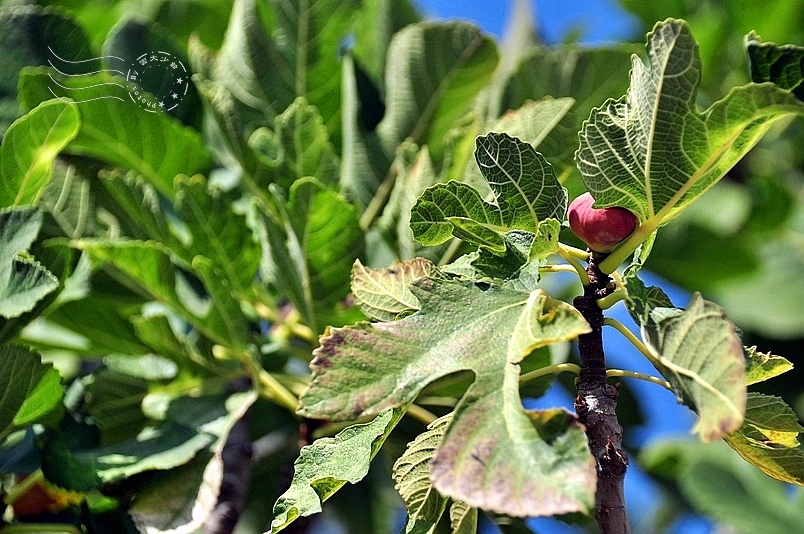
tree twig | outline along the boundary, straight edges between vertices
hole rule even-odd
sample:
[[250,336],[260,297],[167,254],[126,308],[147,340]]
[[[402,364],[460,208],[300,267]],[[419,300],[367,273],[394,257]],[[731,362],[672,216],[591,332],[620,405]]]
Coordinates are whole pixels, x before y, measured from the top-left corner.
[[591,283],[585,286],[583,295],[576,297],[573,303],[593,329],[590,333],[579,336],[580,371],[575,408],[580,420],[584,424],[591,451],[596,461],[597,479],[595,517],[603,534],[629,534],[630,530],[625,505],[623,483],[628,464],[627,454],[622,450],[622,428],[616,416],[617,389],[606,382],[606,366],[602,340],[603,312],[597,301],[611,293],[614,288],[609,276],[600,271],[597,263],[603,259],[592,255],[586,271]]

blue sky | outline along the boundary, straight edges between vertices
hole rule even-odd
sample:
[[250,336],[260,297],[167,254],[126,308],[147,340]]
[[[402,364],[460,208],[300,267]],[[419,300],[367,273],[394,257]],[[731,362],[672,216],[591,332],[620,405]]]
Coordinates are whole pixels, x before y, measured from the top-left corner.
[[[570,31],[579,30],[582,42],[598,44],[609,41],[626,40],[642,40],[643,36],[639,34],[639,24],[636,18],[624,11],[615,0],[532,0],[535,22],[541,37],[546,44],[559,44]],[[501,37],[514,0],[414,0],[425,16],[442,19],[457,18],[473,21],[495,36]]]

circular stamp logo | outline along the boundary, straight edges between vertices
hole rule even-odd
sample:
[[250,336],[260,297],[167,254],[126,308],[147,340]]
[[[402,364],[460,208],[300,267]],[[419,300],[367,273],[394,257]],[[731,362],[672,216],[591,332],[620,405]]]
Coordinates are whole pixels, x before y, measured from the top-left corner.
[[140,107],[148,112],[169,111],[177,107],[188,90],[189,84],[189,76],[183,63],[167,52],[158,51],[140,55],[128,70],[126,78],[131,85],[129,91],[130,98]]

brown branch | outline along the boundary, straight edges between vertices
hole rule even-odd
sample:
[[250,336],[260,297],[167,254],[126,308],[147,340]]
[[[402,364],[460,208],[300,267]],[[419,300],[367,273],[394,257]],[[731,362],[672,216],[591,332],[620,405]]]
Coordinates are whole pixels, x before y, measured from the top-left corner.
[[584,424],[590,448],[597,465],[597,480],[595,517],[603,534],[625,534],[630,533],[624,498],[623,482],[628,463],[627,455],[622,449],[622,428],[616,416],[617,389],[606,382],[606,367],[602,339],[603,313],[596,300],[612,292],[609,276],[602,273],[597,266],[603,258],[593,253],[587,269],[591,283],[584,287],[583,295],[576,297],[573,303],[593,329],[590,333],[582,335],[578,339],[581,369],[575,402],[575,408],[580,420]]

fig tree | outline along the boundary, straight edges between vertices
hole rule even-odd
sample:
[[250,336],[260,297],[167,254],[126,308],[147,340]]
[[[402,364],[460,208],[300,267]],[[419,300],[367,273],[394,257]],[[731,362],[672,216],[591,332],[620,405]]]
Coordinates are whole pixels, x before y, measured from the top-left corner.
[[625,208],[617,207],[611,207],[598,209],[591,207],[595,200],[590,193],[586,192],[573,200],[569,207],[568,213],[569,225],[573,232],[586,243],[592,251],[604,253],[610,251],[631,234],[637,226],[638,222],[637,216]]

